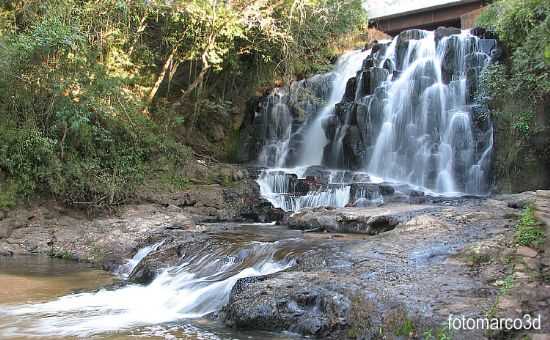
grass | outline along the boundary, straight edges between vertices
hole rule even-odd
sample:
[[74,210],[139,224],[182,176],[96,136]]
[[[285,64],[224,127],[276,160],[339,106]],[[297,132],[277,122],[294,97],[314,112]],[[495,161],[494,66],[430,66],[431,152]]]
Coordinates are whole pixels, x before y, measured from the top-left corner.
[[429,329],[424,332],[422,338],[426,340],[449,340],[453,339],[453,337],[452,330],[447,327],[446,325],[435,330]]
[[544,242],[544,232],[540,224],[536,219],[534,215],[534,208],[531,206],[529,206],[523,210],[520,220],[516,227],[515,238],[516,243],[522,246],[537,247],[535,248],[541,247]]

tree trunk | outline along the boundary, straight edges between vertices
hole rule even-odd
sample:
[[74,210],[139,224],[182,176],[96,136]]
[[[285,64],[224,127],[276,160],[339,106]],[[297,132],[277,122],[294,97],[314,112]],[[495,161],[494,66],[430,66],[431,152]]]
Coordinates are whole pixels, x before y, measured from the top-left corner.
[[209,70],[210,66],[208,62],[206,50],[201,57],[202,61],[202,67],[199,73],[193,82],[183,91],[179,99],[173,104],[172,108],[174,109],[182,105],[185,98],[191,94],[196,87],[200,85],[203,81],[206,74]]
[[152,103],[155,96],[161,84],[165,77],[166,73],[172,62],[176,51],[177,51],[177,48],[174,48],[169,56],[165,62],[159,75],[156,82],[150,92],[147,99],[147,103],[150,105]]

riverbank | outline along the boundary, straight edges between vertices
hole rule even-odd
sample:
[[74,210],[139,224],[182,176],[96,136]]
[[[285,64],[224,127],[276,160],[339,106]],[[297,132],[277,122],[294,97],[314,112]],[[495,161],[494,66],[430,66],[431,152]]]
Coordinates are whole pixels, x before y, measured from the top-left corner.
[[[114,215],[90,219],[79,213],[45,205],[10,211],[0,221],[2,254],[19,256],[33,254],[54,256],[90,262],[109,270],[114,270],[134,255],[142,247],[163,241],[161,245],[142,260],[130,276],[131,281],[149,283],[164,269],[178,264],[191,253],[197,263],[209,263],[235,251],[238,255],[235,261],[252,266],[263,257],[253,257],[248,249],[250,242],[277,246],[276,259],[289,259],[294,264],[281,272],[253,278],[239,279],[225,297],[227,302],[220,311],[209,316],[231,328],[291,332],[319,337],[355,337],[363,335],[375,336],[373,329],[387,336],[407,335],[420,336],[429,333],[446,332],[445,323],[450,314],[476,318],[491,315],[502,317],[541,313],[542,320],[549,320],[550,287],[546,278],[548,254],[538,249],[515,246],[515,228],[523,207],[535,202],[535,192],[489,198],[411,205],[405,212],[401,204],[385,204],[382,215],[379,208],[308,209],[307,214],[322,220],[351,221],[341,217],[354,212],[355,224],[368,223],[368,216],[385,216],[377,220],[389,222],[387,228],[377,223],[377,233],[364,232],[345,234],[346,228],[322,231],[315,228],[308,231],[290,230],[287,226],[253,225],[225,222],[212,224],[184,206],[150,203],[124,207]],[[456,332],[455,337],[488,336],[485,332],[472,333]],[[296,214],[289,222],[304,221],[303,214]],[[547,322],[543,322],[542,333],[550,333]],[[548,200],[539,198],[539,206]],[[356,215],[365,215],[363,220]]]

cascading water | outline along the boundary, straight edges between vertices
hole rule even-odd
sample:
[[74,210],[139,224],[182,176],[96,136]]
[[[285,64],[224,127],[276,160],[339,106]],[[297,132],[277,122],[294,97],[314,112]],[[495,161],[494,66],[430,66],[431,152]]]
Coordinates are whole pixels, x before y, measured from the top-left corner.
[[[383,117],[382,126],[372,149],[372,155],[368,161],[367,170],[371,173],[381,177],[414,184],[441,193],[452,194],[460,192],[479,194],[487,191],[482,172],[488,170],[487,157],[479,156],[478,144],[474,137],[471,103],[467,86],[468,79],[466,71],[484,67],[490,56],[479,52],[478,39],[465,32],[436,41],[433,32],[422,32],[419,40],[410,40],[403,58],[396,51],[394,44],[380,61],[379,67],[388,62],[403,72],[396,77],[388,74],[388,83],[383,85],[387,90],[387,102],[382,111]],[[489,143],[481,149],[481,155],[490,152],[493,143]],[[468,185],[469,179],[478,182],[476,186]]]
[[[120,288],[103,289],[93,293],[83,293],[68,295],[50,302],[15,306],[0,306],[0,338],[9,337],[54,336],[84,337],[180,320],[198,318],[219,310],[228,301],[231,290],[238,279],[274,273],[288,268],[294,264],[291,254],[299,247],[285,240],[273,242],[249,241],[237,244],[220,241],[211,242],[205,247],[182,256],[179,265],[165,269],[147,286],[132,284]],[[141,254],[154,247],[158,248],[158,244],[144,248]]]
[[116,273],[124,278],[127,278],[141,261],[148,255],[152,252],[156,250],[162,245],[164,241],[160,241],[152,245],[149,245],[138,250],[135,255],[124,264],[119,267],[116,271]]
[[[497,41],[490,39],[481,39],[465,31],[443,28],[433,32],[414,30],[402,32],[391,41],[378,43],[366,52],[355,51],[344,54],[338,61],[333,72],[299,82],[287,89],[276,89],[264,100],[269,104],[275,94],[282,99],[275,105],[264,105],[256,114],[256,121],[262,121],[265,134],[256,136],[256,148],[261,150],[258,164],[266,168],[258,176],[261,194],[276,207],[289,211],[295,211],[307,207],[381,204],[385,199],[370,184],[383,181],[390,183],[400,190],[407,184],[409,190],[418,190],[435,195],[453,196],[466,194],[483,195],[490,191],[489,175],[493,142],[491,121],[479,112],[479,104],[474,100],[481,71],[490,62],[498,49]],[[333,181],[331,174],[354,171],[346,181]],[[294,92],[311,93],[305,101],[288,99],[301,97]],[[277,136],[276,143],[264,136]],[[275,119],[277,124],[264,124]]]

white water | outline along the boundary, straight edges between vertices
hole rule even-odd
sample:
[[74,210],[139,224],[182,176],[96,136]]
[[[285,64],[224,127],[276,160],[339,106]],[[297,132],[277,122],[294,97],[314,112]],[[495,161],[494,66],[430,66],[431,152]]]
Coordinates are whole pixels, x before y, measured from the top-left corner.
[[257,181],[260,186],[261,195],[272,203],[274,207],[289,211],[296,211],[309,207],[329,206],[344,207],[350,202],[350,187],[345,185],[336,185],[327,190],[313,191],[304,196],[296,196],[291,194],[288,187],[288,179],[286,174],[296,174],[299,178],[303,178],[303,172],[309,166],[322,164],[323,151],[328,141],[322,125],[325,120],[334,115],[335,105],[342,100],[348,80],[356,75],[361,68],[363,62],[370,51],[357,51],[346,52],[339,58],[332,73],[332,84],[330,94],[326,103],[319,112],[312,113],[312,118],[302,128],[298,130],[298,134],[302,134],[305,141],[303,148],[297,161],[298,166],[289,170],[283,168],[292,136],[291,132],[290,115],[288,108],[283,109],[277,106],[270,116],[283,117],[287,130],[277,142],[263,148],[259,158],[259,164],[268,164],[269,155],[275,155],[275,164],[277,168],[270,171],[263,172]]
[[[464,192],[479,194],[484,193],[482,169],[488,169],[488,157],[474,158],[477,146],[472,129],[473,124],[467,101],[466,57],[470,52],[470,58],[477,57],[479,66],[483,67],[488,60],[488,56],[480,53],[475,54],[477,39],[466,32],[450,37],[443,38],[437,47],[433,32],[424,32],[424,37],[419,40],[412,40],[407,49],[404,60],[399,60],[393,42],[383,60],[389,59],[395,64],[403,63],[403,72],[395,81],[390,75],[388,93],[388,101],[384,108],[384,120],[367,167],[369,172],[381,177],[415,185],[441,194],[454,195]],[[455,55],[452,78],[447,85],[443,80],[441,67],[450,43]],[[457,174],[467,175],[468,179],[477,178],[477,187],[468,184],[460,186],[457,182]],[[484,155],[493,148],[491,143],[486,148]],[[431,175],[435,164],[435,179]]]
[[[305,195],[297,195],[293,193],[291,181],[291,177],[296,176],[299,181],[305,179],[305,173],[306,167],[298,167],[289,169],[281,168],[265,170],[261,173],[256,182],[259,184],[261,196],[268,200],[275,208],[279,208],[285,211],[298,211],[305,208],[320,207],[344,207],[351,203],[355,204],[362,207],[371,206],[376,206],[384,203],[383,197],[377,192],[368,192],[363,189],[358,190],[352,198],[351,192],[351,179],[349,178],[350,171],[334,170],[327,170],[326,178],[329,180],[320,190],[310,191]],[[383,179],[369,176],[369,183],[380,183]],[[355,174],[361,174],[368,177],[366,173],[355,172]]]
[[65,296],[53,301],[44,303],[5,307],[0,306],[0,317],[12,317],[14,321],[7,327],[0,329],[0,337],[55,336],[70,336],[87,337],[108,332],[126,330],[136,327],[160,324],[183,319],[198,318],[217,311],[227,302],[232,288],[238,279],[274,273],[292,266],[294,262],[289,259],[275,260],[276,243],[251,242],[248,246],[233,249],[234,252],[220,258],[219,253],[226,250],[221,249],[208,254],[198,254],[187,259],[185,263],[165,270],[148,285],[130,285],[117,289],[103,289],[94,293],[82,293]]
[[162,245],[164,241],[160,241],[152,245],[145,246],[137,251],[135,255],[124,264],[119,267],[116,271],[117,274],[125,278],[128,277],[141,261],[152,252],[158,249]]
[[[322,187],[304,194],[295,192],[289,185],[292,173],[302,179],[307,167],[320,165],[330,168],[350,169],[350,164],[355,164],[353,168],[367,172],[371,179],[380,178],[387,182],[407,184],[409,188],[440,196],[457,196],[466,194],[483,195],[489,191],[488,175],[493,145],[490,121],[488,130],[475,129],[472,114],[471,89],[469,85],[490,60],[488,55],[480,51],[478,39],[465,30],[460,34],[443,37],[439,42],[435,40],[434,32],[415,31],[405,45],[397,36],[379,52],[348,52],[339,59],[332,74],[332,86],[325,105],[318,111],[308,112],[308,119],[297,128],[291,122],[294,114],[292,103],[284,102],[285,110],[278,109],[278,117],[282,117],[286,129],[275,150],[269,146],[263,148],[259,164],[271,167],[261,173],[257,181],[262,195],[276,207],[289,211],[296,211],[307,207],[382,204],[384,198],[371,192],[364,198],[360,189],[352,198],[350,194],[350,183],[339,183],[331,180]],[[361,150],[345,148],[346,139],[357,141],[350,133],[358,130],[361,135]],[[356,77],[355,98],[351,101],[344,96],[348,79]],[[363,67],[365,58],[374,60],[374,65]],[[377,88],[364,89],[363,79],[366,75],[369,86]],[[357,106],[366,107],[367,113],[360,116]],[[266,154],[271,155],[277,161],[265,162]],[[352,151],[360,161],[349,159]],[[330,119],[332,125],[329,134],[326,124]],[[336,110],[334,106],[341,102],[345,105]],[[299,157],[288,157],[294,153]]]
[[[333,71],[334,77],[331,93],[327,103],[316,116],[310,125],[306,126],[304,136],[305,143],[298,164],[303,166],[320,165],[322,161],[324,148],[328,142],[323,129],[322,124],[329,116],[334,115],[334,108],[337,103],[341,101],[346,89],[347,81],[357,73],[361,68],[363,61],[371,51],[352,51],[346,53],[339,58]],[[279,162],[279,167],[285,163]]]

